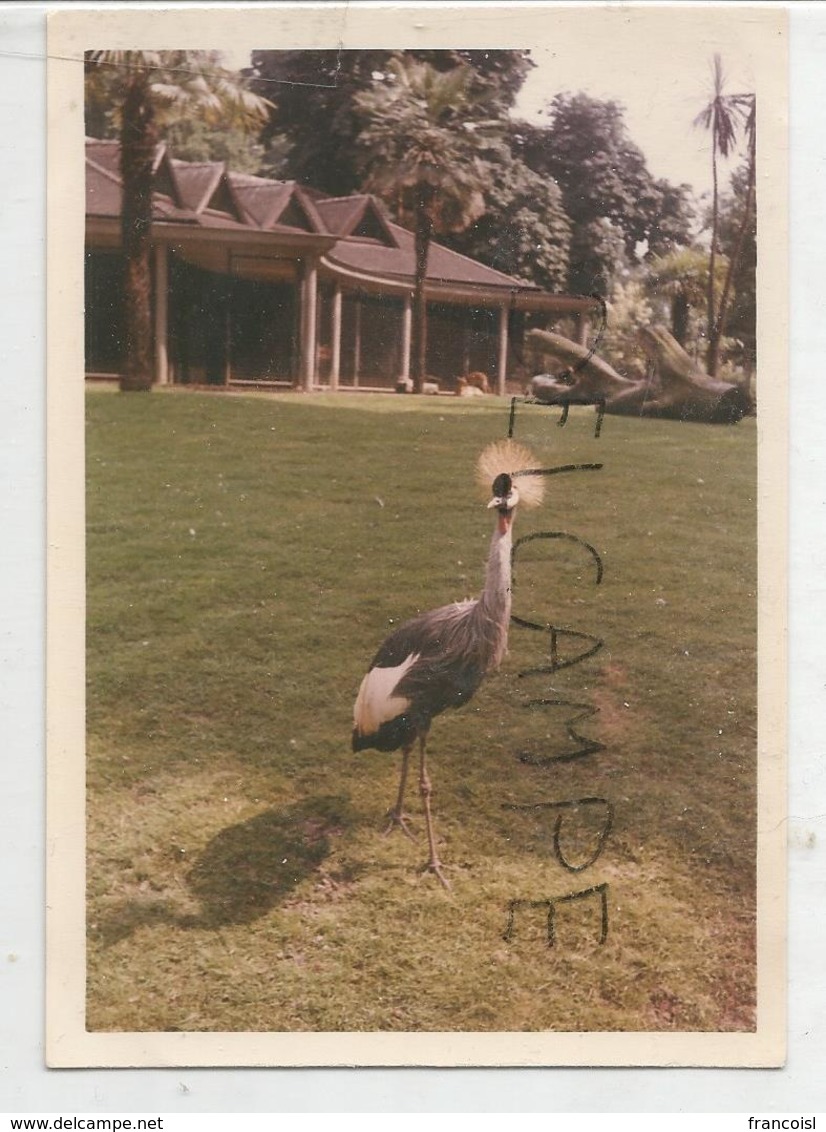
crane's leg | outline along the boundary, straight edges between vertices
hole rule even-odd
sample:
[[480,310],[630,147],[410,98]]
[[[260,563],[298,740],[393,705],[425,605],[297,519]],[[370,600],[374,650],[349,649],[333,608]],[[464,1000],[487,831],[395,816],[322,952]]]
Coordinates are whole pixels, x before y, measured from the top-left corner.
[[431,785],[426,766],[426,732],[420,736],[420,792],[423,800],[426,822],[430,855],[428,865],[429,870],[435,873],[445,889],[450,889],[450,885],[443,873],[441,863],[436,850],[430,805]]
[[408,772],[409,759],[413,744],[403,747],[401,773],[398,796],[395,807],[388,811],[388,825],[385,831],[385,836],[396,828],[400,828],[405,835],[412,840],[416,840],[408,825],[406,817],[403,811],[403,801]]

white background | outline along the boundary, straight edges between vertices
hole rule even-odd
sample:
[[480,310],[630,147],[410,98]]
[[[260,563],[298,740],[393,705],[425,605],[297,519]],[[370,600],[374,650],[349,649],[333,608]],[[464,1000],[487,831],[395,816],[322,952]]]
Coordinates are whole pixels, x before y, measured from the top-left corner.
[[48,1071],[43,1068],[44,862],[44,634],[45,168],[45,6],[0,2],[0,493],[0,978],[0,1112],[122,1113],[359,1111],[364,1112],[699,1112],[804,1113],[826,1109],[826,761],[823,706],[826,683],[826,542],[823,529],[826,500],[826,241],[823,234],[826,203],[826,8],[819,5],[791,5],[792,285],[791,294],[791,705],[789,832],[791,925],[789,1060],[784,1070],[655,1070],[591,1069],[495,1070],[144,1070]]

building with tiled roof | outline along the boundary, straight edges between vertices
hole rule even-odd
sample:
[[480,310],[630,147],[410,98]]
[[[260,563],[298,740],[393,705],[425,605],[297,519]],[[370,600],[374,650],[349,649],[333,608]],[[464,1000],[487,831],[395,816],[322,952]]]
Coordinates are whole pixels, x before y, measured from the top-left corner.
[[[223,163],[177,161],[161,144],[155,155],[152,229],[155,378],[158,383],[256,383],[314,388],[391,387],[409,375],[415,255],[413,234],[389,219],[380,201],[366,193],[332,199],[298,184],[231,172]],[[576,317],[583,337],[593,305],[590,299],[546,293],[433,242],[430,249],[426,287],[428,306],[428,371],[450,388],[458,375],[477,369],[490,374],[501,393],[513,368],[521,313]],[[117,141],[86,139],[86,371],[93,376],[119,374],[123,359],[123,307],[121,237],[122,190]]]

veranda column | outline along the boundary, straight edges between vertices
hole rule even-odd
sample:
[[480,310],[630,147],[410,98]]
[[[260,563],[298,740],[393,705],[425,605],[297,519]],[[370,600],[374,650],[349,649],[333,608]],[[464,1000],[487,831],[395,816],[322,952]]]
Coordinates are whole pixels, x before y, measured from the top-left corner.
[[155,382],[159,385],[169,384],[168,344],[168,254],[166,245],[161,243],[154,247],[155,285]]
[[302,293],[303,316],[302,321],[302,382],[305,392],[312,392],[315,378],[316,340],[317,328],[316,324],[317,300],[317,266],[314,259],[308,259],[305,264]]
[[357,294],[355,298],[354,333],[353,381],[353,388],[358,387],[361,364],[361,328],[362,314],[361,297]]
[[463,308],[462,313],[462,375],[466,375],[470,372],[471,322],[471,312],[470,308]]
[[497,385],[497,394],[503,397],[506,391],[505,387],[508,351],[508,306],[501,306],[499,313],[499,343]]
[[337,391],[339,386],[341,351],[342,305],[342,293],[340,285],[336,284],[333,295],[332,310],[332,332],[330,386],[331,391]]
[[404,300],[402,319],[401,366],[400,379],[410,379],[411,344],[412,340],[412,295],[406,294]]
[[225,298],[225,310],[224,314],[225,322],[224,363],[224,383],[227,387],[231,382],[232,348],[232,278],[229,273],[225,280],[224,294]]

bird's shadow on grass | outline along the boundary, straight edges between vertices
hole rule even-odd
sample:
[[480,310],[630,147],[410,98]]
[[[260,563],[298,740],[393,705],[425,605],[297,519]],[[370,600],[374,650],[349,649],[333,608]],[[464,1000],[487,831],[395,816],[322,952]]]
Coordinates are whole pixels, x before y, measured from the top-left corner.
[[300,801],[281,810],[269,810],[219,832],[204,848],[185,877],[186,888],[201,904],[200,912],[185,915],[175,908],[175,902],[163,897],[124,900],[98,918],[90,930],[106,946],[119,942],[140,928],[160,923],[173,924],[184,929],[212,929],[252,922],[280,903],[303,881],[319,869],[332,850],[331,840],[353,823],[353,813],[348,799],[328,796]]
[[196,926],[215,927],[252,921],[265,914],[319,867],[331,850],[330,838],[342,833],[351,820],[348,801],[339,797],[323,797],[297,803],[282,811],[267,811],[241,824],[224,829],[209,843],[193,866],[187,878],[188,887],[200,901],[203,911]]

